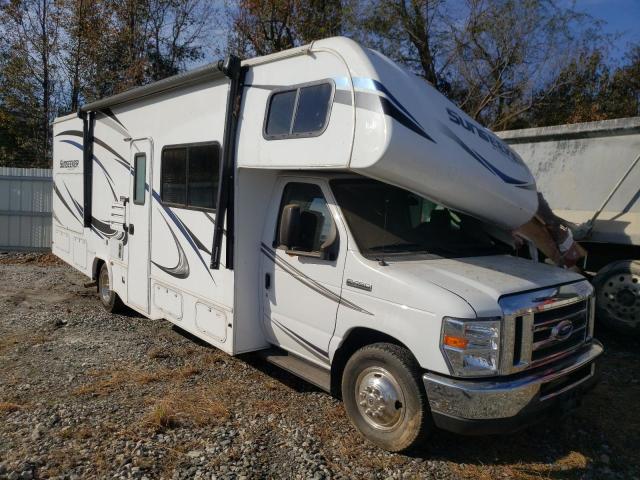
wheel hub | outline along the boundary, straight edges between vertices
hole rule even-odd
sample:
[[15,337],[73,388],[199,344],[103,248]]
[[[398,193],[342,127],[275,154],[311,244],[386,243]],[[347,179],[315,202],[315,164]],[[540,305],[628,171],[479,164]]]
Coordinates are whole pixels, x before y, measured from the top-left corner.
[[618,273],[610,276],[603,285],[598,296],[598,301],[601,307],[607,310],[610,316],[619,321],[632,325],[640,324],[640,276],[630,273]]
[[385,430],[390,430],[400,423],[404,415],[404,395],[397,381],[388,371],[380,367],[370,367],[362,372],[359,376],[356,383],[356,396],[359,411],[365,420],[376,429]]

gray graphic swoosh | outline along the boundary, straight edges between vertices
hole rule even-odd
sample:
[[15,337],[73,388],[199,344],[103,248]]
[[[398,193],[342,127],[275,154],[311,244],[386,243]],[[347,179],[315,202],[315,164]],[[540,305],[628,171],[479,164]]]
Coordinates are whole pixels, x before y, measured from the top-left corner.
[[184,279],[188,277],[190,273],[189,264],[185,253],[172,229],[164,216],[160,213],[161,218],[164,220],[172,236],[178,250],[178,256],[179,256],[177,264],[173,267],[166,267],[159,264],[152,260],[152,262],[157,267],[166,273],[176,278]]

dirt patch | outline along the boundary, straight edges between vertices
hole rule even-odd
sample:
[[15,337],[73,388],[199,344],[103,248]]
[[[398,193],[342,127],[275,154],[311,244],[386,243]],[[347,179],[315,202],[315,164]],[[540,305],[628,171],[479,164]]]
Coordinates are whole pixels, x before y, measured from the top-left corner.
[[27,252],[27,253],[0,253],[0,264],[11,265],[28,264],[32,264],[40,266],[59,266],[64,265],[64,262],[50,252],[44,253]]

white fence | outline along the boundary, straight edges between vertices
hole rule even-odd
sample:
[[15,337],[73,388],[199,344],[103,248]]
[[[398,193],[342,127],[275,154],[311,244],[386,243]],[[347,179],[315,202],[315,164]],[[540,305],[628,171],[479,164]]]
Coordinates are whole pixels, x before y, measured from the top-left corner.
[[52,174],[50,169],[0,167],[0,251],[13,250],[38,250],[49,249],[51,245],[52,207]]

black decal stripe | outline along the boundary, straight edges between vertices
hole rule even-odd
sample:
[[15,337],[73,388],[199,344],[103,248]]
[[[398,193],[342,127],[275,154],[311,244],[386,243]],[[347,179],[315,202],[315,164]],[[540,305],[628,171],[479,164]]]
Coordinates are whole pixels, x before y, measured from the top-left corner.
[[442,131],[479,163],[492,173],[502,179],[506,183],[516,186],[522,187],[526,187],[530,184],[512,177],[506,174],[493,165],[477,152],[468,146],[446,125],[442,124]]
[[199,240],[187,226],[187,225],[183,223],[184,227],[189,235],[191,236],[194,242],[199,249],[206,252],[207,254],[211,255],[211,251]]
[[178,249],[178,263],[173,267],[165,267],[152,260],[151,263],[166,273],[176,278],[183,279],[187,278],[190,273],[189,263],[185,253],[176,236],[168,222],[159,209],[160,216],[165,222],[171,234],[177,249]]
[[[377,94],[359,91],[355,92],[356,107],[375,112],[380,112],[391,117],[405,127],[422,137],[434,143],[436,143],[432,137],[424,131],[422,127],[404,113],[389,100]],[[346,105],[352,105],[351,92],[344,90],[336,90],[334,97],[334,102]]]
[[308,341],[299,335],[276,320],[272,319],[275,325],[276,325],[293,339],[319,358],[325,361],[328,360],[328,352],[321,349]]
[[408,117],[391,102],[387,98],[371,93],[357,91],[355,95],[356,103],[356,107],[378,112],[381,111],[392,118],[411,131],[432,142],[436,143],[434,139],[424,131],[421,127]]
[[83,225],[83,223],[76,215],[70,207],[60,192],[55,182],[53,184],[53,188],[56,195],[62,203],[77,221],[82,225]]
[[99,230],[94,227],[96,226],[91,225],[90,227],[91,231],[92,231],[101,239],[105,239],[105,238]]
[[121,127],[125,129],[125,131],[128,131],[124,125],[117,117],[110,108],[109,109],[108,107],[101,110],[101,113],[103,113],[120,125]]
[[297,270],[288,263],[280,259],[274,254],[263,248],[262,250],[265,255],[301,283],[317,292],[321,295],[339,304],[339,296],[311,279]]
[[[121,158],[114,158],[115,161],[120,164],[125,167],[131,174],[132,170],[129,163],[121,159],[123,157],[117,156]],[[61,140],[63,143],[67,143],[72,145],[81,150],[83,150],[83,146],[76,142],[69,140]],[[66,134],[71,135],[75,135],[75,133],[68,133],[71,132],[76,132],[78,131],[65,131],[67,132],[62,132],[58,135]],[[96,140],[95,139],[95,143],[100,144],[105,142],[103,142]],[[94,154],[93,160],[98,160]],[[118,154],[113,151],[116,156]],[[109,146],[108,150],[111,151]]]
[[94,160],[100,167],[103,171],[106,177],[107,181],[107,183],[112,193],[112,195],[114,199],[114,201],[117,201],[117,196],[114,189],[113,182],[113,181],[110,175],[102,163],[94,156]]
[[74,205],[80,216],[80,217],[84,217],[83,207],[74,199],[65,182],[63,180],[63,184],[69,197]]
[[112,236],[118,233],[115,229],[114,231],[109,224],[93,217],[91,219],[91,225],[100,232],[106,236]]
[[[116,161],[124,166],[129,169],[130,165],[124,157],[123,157],[105,142],[94,136],[94,143],[100,146],[116,157]],[[66,135],[69,136],[75,136],[83,139],[83,132],[78,130],[67,130],[57,134],[56,136]],[[78,148],[82,149],[82,145],[77,144]]]
[[327,298],[346,307],[369,315],[373,315],[372,313],[361,307],[345,299],[344,298],[328,289],[321,284],[305,275],[305,274],[291,265],[287,262],[278,258],[274,251],[265,244],[261,243],[261,252],[268,258],[301,283]]

